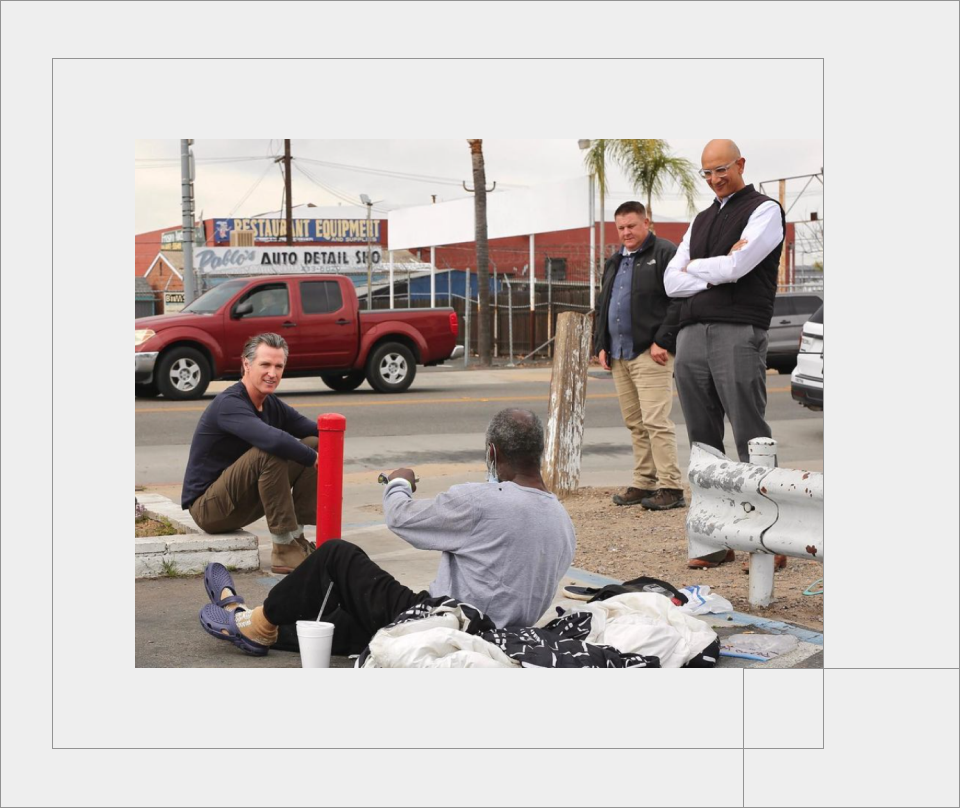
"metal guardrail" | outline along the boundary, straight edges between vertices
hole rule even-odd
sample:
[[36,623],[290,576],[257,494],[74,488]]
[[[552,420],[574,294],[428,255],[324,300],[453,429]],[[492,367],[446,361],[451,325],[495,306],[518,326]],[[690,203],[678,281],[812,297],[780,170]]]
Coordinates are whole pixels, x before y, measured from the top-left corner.
[[692,492],[692,499],[686,522],[689,558],[699,558],[724,548],[750,553],[749,601],[752,605],[765,606],[773,601],[774,554],[824,562],[823,513],[823,473],[776,468],[776,441],[762,438],[750,441],[751,463],[741,463],[704,444],[696,443],[692,445],[688,477]]

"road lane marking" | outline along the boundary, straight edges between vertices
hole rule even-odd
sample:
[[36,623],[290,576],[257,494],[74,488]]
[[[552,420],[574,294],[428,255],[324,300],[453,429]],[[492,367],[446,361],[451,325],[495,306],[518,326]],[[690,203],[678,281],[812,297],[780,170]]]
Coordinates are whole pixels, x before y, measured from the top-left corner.
[[[335,410],[348,407],[355,408],[394,406],[410,406],[436,404],[465,404],[495,402],[534,401],[549,401],[549,395],[537,395],[535,396],[503,396],[497,397],[420,399],[352,402],[341,402],[335,403],[331,401],[315,402],[295,402],[295,409],[312,408]],[[135,408],[135,413],[158,413],[203,412],[208,405],[188,407],[169,407]],[[587,394],[587,400],[618,399],[616,392],[609,394]],[[767,393],[779,393],[790,392],[790,388],[769,388]],[[677,395],[675,390],[673,396]]]

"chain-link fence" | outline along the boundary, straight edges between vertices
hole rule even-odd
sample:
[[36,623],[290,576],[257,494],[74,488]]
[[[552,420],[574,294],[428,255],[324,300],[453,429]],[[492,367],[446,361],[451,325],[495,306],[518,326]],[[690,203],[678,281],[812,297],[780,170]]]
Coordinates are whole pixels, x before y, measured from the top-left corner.
[[[516,362],[526,359],[552,358],[552,343],[558,315],[565,311],[590,311],[590,247],[580,244],[548,244],[537,247],[533,252],[534,279],[531,285],[530,247],[498,247],[490,251],[489,271],[491,328],[494,358]],[[407,309],[435,307],[451,307],[458,314],[459,326],[458,344],[467,347],[465,363],[478,353],[479,298],[475,246],[436,248],[437,269],[431,274],[429,250],[415,251],[416,263],[380,263],[370,270],[346,267],[338,272],[350,278],[356,289],[361,310]],[[800,291],[823,292],[822,270],[817,278],[781,287],[779,292]],[[200,287],[204,291],[227,277],[201,276]],[[598,248],[594,277],[598,296],[602,270]],[[606,244],[605,254],[613,254],[618,245]]]

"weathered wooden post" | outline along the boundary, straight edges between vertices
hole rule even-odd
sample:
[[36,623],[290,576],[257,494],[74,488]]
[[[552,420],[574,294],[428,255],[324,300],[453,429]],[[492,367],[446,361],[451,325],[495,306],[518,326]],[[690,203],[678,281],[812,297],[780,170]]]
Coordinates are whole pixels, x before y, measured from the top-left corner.
[[567,312],[558,315],[548,415],[545,438],[545,447],[541,471],[546,486],[559,498],[577,490],[579,481],[586,398],[587,374],[591,351],[592,322],[590,314]]

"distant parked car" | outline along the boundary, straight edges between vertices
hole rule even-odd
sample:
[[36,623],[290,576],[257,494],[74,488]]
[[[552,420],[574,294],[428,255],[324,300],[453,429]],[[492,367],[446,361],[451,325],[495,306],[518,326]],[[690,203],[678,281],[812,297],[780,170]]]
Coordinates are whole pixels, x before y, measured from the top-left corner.
[[798,348],[803,326],[823,304],[823,298],[815,293],[796,292],[776,295],[774,309],[768,333],[767,367],[775,369],[782,374],[789,374],[797,364]]
[[791,390],[792,398],[811,410],[823,411],[824,364],[823,357],[824,338],[823,325],[823,304],[803,327],[796,367],[791,375]]

